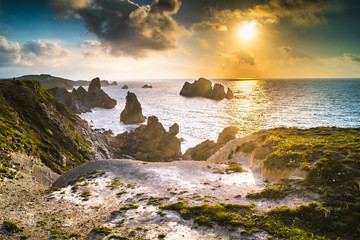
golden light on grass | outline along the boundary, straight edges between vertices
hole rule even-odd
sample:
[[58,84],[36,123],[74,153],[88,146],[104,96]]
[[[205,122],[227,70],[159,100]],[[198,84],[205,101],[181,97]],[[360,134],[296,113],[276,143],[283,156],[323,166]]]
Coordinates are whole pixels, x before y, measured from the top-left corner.
[[254,37],[256,34],[256,21],[254,20],[250,22],[246,21],[242,22],[242,25],[239,30],[239,34],[242,39],[247,40],[254,38]]

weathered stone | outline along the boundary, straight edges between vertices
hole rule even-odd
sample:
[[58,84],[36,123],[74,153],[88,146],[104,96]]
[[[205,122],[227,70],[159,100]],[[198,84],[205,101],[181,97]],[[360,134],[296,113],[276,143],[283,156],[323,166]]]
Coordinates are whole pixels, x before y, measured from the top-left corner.
[[121,88],[123,89],[127,89],[130,88],[126,85],[125,85]]
[[89,86],[88,90],[89,94],[91,92],[95,92],[101,89],[101,85],[100,80],[97,76],[97,78],[94,78],[91,82]]
[[123,123],[128,124],[133,124],[140,123],[145,121],[145,117],[142,114],[142,110],[141,105],[137,98],[135,94],[131,92],[128,92],[126,98],[126,104],[125,109],[121,112],[120,119]]
[[163,126],[159,121],[158,118],[154,116],[150,116],[147,121],[147,125],[141,125],[133,131],[127,132],[120,134],[115,137],[109,137],[109,141],[115,155],[115,157],[122,158],[130,156],[138,160],[153,161],[168,161],[178,159],[181,157],[181,145],[180,140],[175,136],[178,131],[178,125],[174,124],[167,133]]
[[220,84],[216,83],[212,89],[212,82],[204,78],[198,78],[200,79],[194,81],[194,83],[185,82],[180,92],[180,95],[187,97],[205,97],[211,99],[217,100],[221,100],[225,98],[229,99],[233,97],[233,92],[229,89],[227,94],[225,94],[224,86]]
[[183,156],[184,161],[185,160],[190,160],[205,161],[210,157],[229,141],[235,138],[236,135],[239,130],[236,126],[225,127],[224,129],[218,136],[217,142],[215,143],[214,141],[206,140],[192,148],[188,149]]

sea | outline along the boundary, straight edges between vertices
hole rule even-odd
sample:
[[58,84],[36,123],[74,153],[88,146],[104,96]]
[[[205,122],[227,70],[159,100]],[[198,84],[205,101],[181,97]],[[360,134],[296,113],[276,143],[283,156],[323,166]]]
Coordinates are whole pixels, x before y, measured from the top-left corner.
[[[192,82],[196,79],[162,79],[164,80],[117,81],[118,86],[101,87],[109,96],[117,100],[118,104],[114,109],[107,109],[95,108],[90,112],[78,115],[88,121],[93,129],[111,130],[115,135],[123,132],[133,130],[141,124],[127,125],[120,122],[120,114],[125,106],[127,91],[135,93],[140,101],[145,116],[156,116],[166,129],[176,123],[181,127],[178,137],[183,139],[182,146],[182,151],[194,146],[207,139],[216,141],[218,135],[226,126],[237,126],[239,129],[238,138],[259,130],[284,126],[288,127],[309,128],[320,126],[351,127],[360,127],[360,79],[239,79],[209,79],[214,83],[221,83],[227,88],[231,88],[235,96],[231,101],[226,99],[219,101],[199,97],[191,98],[180,96],[179,92],[186,81]],[[152,85],[153,88],[142,88],[144,84]],[[123,85],[128,85],[129,89],[122,89]]]

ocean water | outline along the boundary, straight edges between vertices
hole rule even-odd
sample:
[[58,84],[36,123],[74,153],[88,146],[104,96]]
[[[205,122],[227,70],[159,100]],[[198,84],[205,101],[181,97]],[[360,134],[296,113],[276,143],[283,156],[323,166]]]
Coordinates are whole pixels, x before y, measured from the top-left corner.
[[[232,89],[235,95],[235,99],[218,101],[202,98],[188,98],[180,96],[179,93],[185,81],[193,82],[195,79],[136,81],[131,82],[119,81],[117,86],[102,87],[102,89],[119,102],[113,110],[95,108],[89,113],[80,114],[80,117],[88,121],[92,128],[111,130],[116,134],[136,128],[140,125],[125,125],[120,122],[120,113],[124,109],[127,91],[135,92],[142,106],[144,115],[149,116],[156,115],[167,130],[174,122],[180,125],[180,131],[178,137],[183,138],[182,151],[199,143],[207,139],[216,140],[219,133],[226,127],[232,125],[239,127],[239,137],[246,135],[258,130],[283,126],[305,128],[320,126],[355,127],[360,127],[360,79],[333,79],[265,80],[212,80]],[[151,84],[153,89],[141,89],[144,84]],[[125,84],[129,86],[128,90],[120,89]]]

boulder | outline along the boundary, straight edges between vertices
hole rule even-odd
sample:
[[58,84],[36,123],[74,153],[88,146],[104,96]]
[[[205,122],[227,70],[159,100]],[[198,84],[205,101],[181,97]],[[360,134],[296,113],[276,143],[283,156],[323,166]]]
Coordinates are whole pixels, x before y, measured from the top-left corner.
[[119,84],[115,81],[114,81],[109,85],[113,86],[117,86]]
[[239,128],[235,126],[231,126],[224,128],[222,132],[219,134],[217,139],[217,143],[221,145],[224,145],[231,140],[235,139],[237,134],[239,130]]
[[126,85],[125,85],[121,88],[123,89],[127,89],[130,88]]
[[181,155],[181,145],[180,140],[176,137],[178,130],[178,125],[174,124],[170,129],[168,133],[163,126],[155,116],[150,116],[147,121],[147,125],[141,125],[133,131],[127,132],[120,134],[115,137],[108,136],[113,153],[116,158],[126,158],[130,157],[138,160],[149,161],[168,161],[180,159]]
[[216,83],[212,89],[212,85],[211,81],[204,78],[198,78],[200,79],[194,81],[194,83],[185,82],[180,92],[181,97],[182,96],[189,97],[203,97],[215,100],[221,100],[225,98],[229,99],[233,97],[233,92],[229,89],[227,95],[225,92],[224,86],[220,84]]
[[126,124],[132,124],[141,123],[145,121],[145,117],[142,114],[142,110],[141,105],[137,98],[135,94],[131,92],[128,92],[126,98],[126,104],[125,108],[121,113],[120,117],[120,121],[121,121]]
[[206,140],[192,148],[189,148],[184,154],[182,158],[185,160],[205,161],[222,147],[228,142],[236,137],[237,132],[239,131],[238,127],[232,126],[231,126],[224,128],[224,129],[218,136],[216,144],[214,141]]
[[142,88],[154,88],[150,85],[145,84],[145,85],[142,86]]

